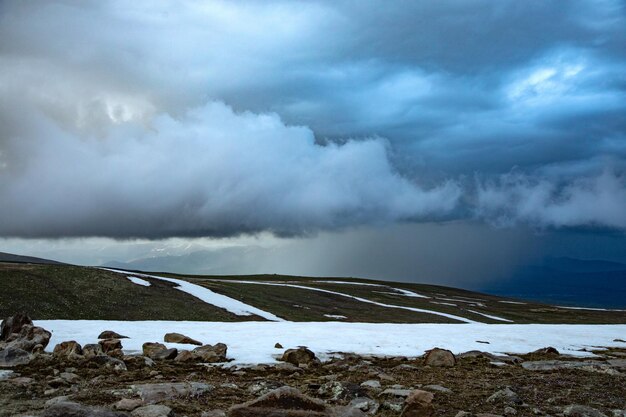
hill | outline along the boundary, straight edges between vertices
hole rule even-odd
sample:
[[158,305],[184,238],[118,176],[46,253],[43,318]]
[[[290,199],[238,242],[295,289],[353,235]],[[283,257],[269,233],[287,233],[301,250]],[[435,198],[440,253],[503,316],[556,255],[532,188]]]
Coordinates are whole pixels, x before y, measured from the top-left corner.
[[14,254],[2,252],[0,252],[0,262],[28,263],[37,264],[55,264],[60,265],[63,263],[52,260],[34,257]]
[[0,263],[0,281],[11,296],[0,300],[0,315],[6,316],[18,311],[27,311],[35,319],[150,320],[236,321],[259,320],[368,322],[373,323],[457,323],[468,322],[491,323],[626,323],[626,311],[582,310],[559,307],[478,293],[449,287],[342,278],[319,278],[273,275],[229,276],[194,276],[163,273],[148,275],[138,272],[106,270],[101,268],[61,265],[10,263]]

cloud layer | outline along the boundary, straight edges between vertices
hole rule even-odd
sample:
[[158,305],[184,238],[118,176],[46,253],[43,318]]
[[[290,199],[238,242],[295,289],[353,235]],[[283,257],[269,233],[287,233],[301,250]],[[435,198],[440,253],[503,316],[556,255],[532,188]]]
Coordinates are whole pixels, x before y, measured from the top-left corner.
[[267,231],[285,236],[365,224],[475,217],[499,225],[524,223],[539,227],[604,227],[623,231],[626,160],[626,13],[623,1],[604,0],[567,2],[535,0],[404,2],[385,6],[366,1],[172,2],[116,1],[89,3],[61,1],[47,2],[4,1],[0,7],[0,213],[0,235],[30,237],[91,236],[127,237],[226,236]]

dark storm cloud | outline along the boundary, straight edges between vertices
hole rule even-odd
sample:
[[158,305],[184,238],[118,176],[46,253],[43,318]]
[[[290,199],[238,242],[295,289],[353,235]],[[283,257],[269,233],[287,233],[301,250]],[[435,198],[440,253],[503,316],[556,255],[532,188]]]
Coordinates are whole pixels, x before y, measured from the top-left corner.
[[[626,215],[617,210],[624,202],[624,162],[626,158],[626,21],[623,1],[477,1],[379,3],[360,1],[330,2],[72,2],[2,2],[0,13],[0,236],[109,236],[113,237],[220,236],[269,231],[286,236],[355,225],[468,216],[499,224],[529,223],[542,228],[592,226],[626,229]],[[603,204],[589,203],[599,197]]]

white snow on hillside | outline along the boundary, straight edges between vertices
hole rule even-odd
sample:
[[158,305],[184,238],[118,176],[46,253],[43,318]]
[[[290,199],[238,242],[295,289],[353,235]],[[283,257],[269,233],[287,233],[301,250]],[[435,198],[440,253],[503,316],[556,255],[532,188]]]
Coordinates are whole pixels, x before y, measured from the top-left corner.
[[503,318],[496,316],[487,314],[473,310],[470,310],[468,309],[469,312],[476,314],[495,320],[500,321],[513,323],[513,321],[508,319]]
[[360,297],[338,292],[312,287],[300,285],[284,283],[254,281],[230,280],[228,282],[259,285],[278,286],[283,286],[321,292],[332,294],[354,299],[362,302],[376,305],[389,308],[400,309],[421,313],[437,315],[449,318],[466,323],[476,323],[476,322],[467,318],[437,311],[398,305],[393,305],[374,301]]
[[128,279],[135,284],[148,287],[149,286],[151,286],[150,282],[134,276],[127,276],[126,278]]
[[347,285],[368,286],[373,286],[377,287],[388,288],[400,294],[388,293],[390,294],[399,295],[403,295],[408,297],[425,298],[430,298],[430,297],[420,294],[414,292],[409,290],[401,289],[393,287],[386,285],[369,283],[355,282],[346,281],[325,280],[315,281],[313,282],[320,283],[326,283]]
[[[207,303],[226,310],[234,314],[242,316],[256,315],[271,321],[283,321],[283,319],[271,313],[262,310],[221,294],[218,294],[206,288],[183,280],[146,274],[140,273],[134,273],[134,275],[162,280],[177,284],[176,289],[187,293]],[[128,274],[128,271],[124,271],[106,268],[102,268],[110,271],[123,274]]]
[[[446,348],[458,354],[469,350],[479,350],[494,353],[526,353],[547,346],[553,346],[563,353],[578,356],[591,356],[590,352],[581,349],[603,346],[626,347],[626,343],[614,341],[626,335],[626,325],[473,324],[408,324],[320,322],[206,322],[141,321],[36,320],[35,324],[52,331],[52,338],[47,348],[51,351],[57,343],[68,340],[75,340],[81,344],[94,343],[102,330],[113,330],[131,337],[122,341],[125,350],[131,353],[140,351],[144,342],[163,342],[164,332],[179,332],[205,343],[213,344],[220,342],[228,344],[228,356],[234,359],[234,364],[272,363],[282,351],[273,347],[277,342],[288,348],[306,345],[323,359],[333,352],[415,357],[434,347]],[[184,348],[187,346],[165,343],[170,347]],[[477,343],[478,339],[490,344]]]

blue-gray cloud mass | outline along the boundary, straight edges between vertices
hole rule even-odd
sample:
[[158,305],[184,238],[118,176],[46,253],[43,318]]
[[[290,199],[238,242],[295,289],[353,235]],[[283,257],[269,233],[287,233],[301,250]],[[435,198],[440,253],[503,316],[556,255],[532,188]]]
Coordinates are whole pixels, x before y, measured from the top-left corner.
[[279,235],[302,235],[363,225],[466,219],[509,227],[521,224],[541,228],[626,231],[626,3],[622,1],[427,1],[405,2],[341,1],[75,2],[70,0],[38,2],[2,1],[0,11],[0,237],[67,237],[90,236],[159,238],[177,236],[231,236],[269,232]]

